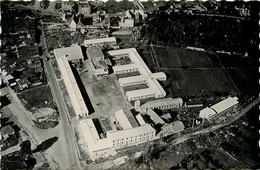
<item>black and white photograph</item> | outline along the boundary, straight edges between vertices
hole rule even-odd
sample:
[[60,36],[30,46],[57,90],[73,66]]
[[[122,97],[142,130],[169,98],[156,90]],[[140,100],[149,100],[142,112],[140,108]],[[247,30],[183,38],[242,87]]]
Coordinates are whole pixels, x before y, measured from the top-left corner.
[[171,170],[186,169],[190,170],[219,169],[260,169],[260,158],[259,71],[259,22],[259,1],[231,1],[209,0],[184,1],[136,0],[56,0],[4,1],[0,2],[1,11],[0,48],[1,103],[0,107],[1,119],[1,170]]

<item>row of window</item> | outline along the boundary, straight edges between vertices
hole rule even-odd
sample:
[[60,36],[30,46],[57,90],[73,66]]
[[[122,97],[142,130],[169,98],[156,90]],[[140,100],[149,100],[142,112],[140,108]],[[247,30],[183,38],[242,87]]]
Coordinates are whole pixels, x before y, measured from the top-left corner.
[[138,81],[129,83],[125,83],[121,85],[123,86],[128,86],[140,84],[146,84],[148,82],[145,80],[143,81]]
[[149,95],[147,95],[143,96],[130,98],[129,100],[132,101],[143,99],[150,98],[156,96],[153,94]]

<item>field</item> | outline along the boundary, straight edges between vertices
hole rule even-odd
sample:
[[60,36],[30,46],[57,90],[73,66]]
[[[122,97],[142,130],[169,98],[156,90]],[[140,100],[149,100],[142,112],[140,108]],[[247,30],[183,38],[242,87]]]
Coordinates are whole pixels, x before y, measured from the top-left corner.
[[250,96],[257,95],[258,91],[259,93],[258,76],[259,76],[258,69],[254,69],[246,68],[242,69],[240,68],[236,68],[234,69],[228,69],[228,73],[236,85],[239,89],[240,90],[240,94],[246,96]]
[[207,54],[199,52],[189,51],[185,49],[168,47],[163,47],[159,46],[161,47],[153,47],[153,50],[161,68],[183,67],[209,67],[213,66],[211,60],[207,55]]
[[224,72],[220,69],[210,69],[206,70],[192,69],[176,69],[172,70],[168,70],[165,72],[169,73],[171,80],[171,85],[170,90],[169,90],[172,96],[176,96],[193,95],[197,95],[212,94],[216,92],[216,91],[222,93],[228,92],[234,94],[235,92],[232,85],[229,81]]
[[[151,46],[151,50],[153,54],[151,58],[153,57],[158,71],[164,71],[167,75],[166,90],[170,93],[172,97],[189,97],[193,96],[198,97],[221,96],[230,94],[235,95],[239,94],[239,90],[233,85],[238,83],[235,81],[232,82],[229,78],[234,79],[230,73],[224,69],[218,55],[186,50],[186,49],[164,46]],[[153,59],[149,59],[151,60],[147,60],[148,63],[152,63]],[[149,66],[153,64],[148,64]]]

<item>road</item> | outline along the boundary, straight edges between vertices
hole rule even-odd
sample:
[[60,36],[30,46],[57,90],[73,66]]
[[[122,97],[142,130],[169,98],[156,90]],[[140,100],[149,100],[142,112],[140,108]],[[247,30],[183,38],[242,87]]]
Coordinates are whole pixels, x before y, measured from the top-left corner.
[[[57,82],[55,74],[50,60],[48,61],[44,60],[44,64],[47,78],[52,92],[52,94],[57,105],[60,115],[60,125],[62,126],[63,130],[62,134],[59,135],[59,140],[61,140],[60,147],[62,147],[61,152],[57,154],[57,158],[59,161],[62,156],[63,158],[60,162],[60,164],[66,164],[66,169],[70,167],[72,167],[72,169],[80,169],[80,162],[79,158],[80,156],[77,143],[76,140],[74,131],[71,124],[69,114],[63,98],[62,93]],[[43,44],[45,50],[43,52],[44,56],[48,56],[50,58],[48,53],[43,27],[42,28],[42,37],[41,35],[42,42],[42,46]]]

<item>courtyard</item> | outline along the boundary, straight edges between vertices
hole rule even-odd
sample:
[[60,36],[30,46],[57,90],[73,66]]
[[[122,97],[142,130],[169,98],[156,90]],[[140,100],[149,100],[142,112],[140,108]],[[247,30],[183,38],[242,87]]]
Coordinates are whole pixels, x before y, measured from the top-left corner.
[[127,100],[125,94],[123,90],[119,85],[118,78],[116,75],[112,74],[107,77],[104,77],[99,79],[98,80],[94,74],[94,68],[91,64],[89,60],[86,60],[82,69],[78,71],[82,82],[88,95],[94,111],[91,115],[89,116],[94,118],[95,117],[99,118],[103,117],[107,117],[114,114],[118,110],[122,109],[126,112],[130,112],[130,110],[134,108],[133,107]]

